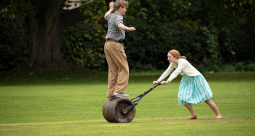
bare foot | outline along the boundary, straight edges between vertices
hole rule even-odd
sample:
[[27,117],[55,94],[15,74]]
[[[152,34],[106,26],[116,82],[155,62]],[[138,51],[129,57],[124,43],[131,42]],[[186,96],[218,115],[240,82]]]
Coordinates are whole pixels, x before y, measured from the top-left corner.
[[190,117],[185,120],[188,120],[197,119],[197,115],[193,116],[190,116]]
[[214,119],[223,119],[223,117],[222,116],[218,116]]

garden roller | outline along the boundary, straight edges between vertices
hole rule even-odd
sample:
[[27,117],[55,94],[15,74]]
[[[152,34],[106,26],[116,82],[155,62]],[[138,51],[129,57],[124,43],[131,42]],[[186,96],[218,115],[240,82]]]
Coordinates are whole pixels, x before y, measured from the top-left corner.
[[131,122],[134,118],[136,113],[136,109],[135,106],[138,105],[139,101],[147,94],[159,85],[161,85],[161,83],[159,81],[155,86],[151,88],[147,91],[140,95],[132,99],[131,100],[117,97],[114,98],[106,101],[103,107],[102,112],[105,119],[109,122],[122,123],[126,123]]

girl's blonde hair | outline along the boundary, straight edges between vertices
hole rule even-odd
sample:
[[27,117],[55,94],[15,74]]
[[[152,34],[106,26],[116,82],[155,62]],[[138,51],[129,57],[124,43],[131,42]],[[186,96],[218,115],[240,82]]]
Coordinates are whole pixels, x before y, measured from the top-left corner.
[[180,56],[180,55],[179,51],[178,51],[174,49],[173,49],[169,51],[170,54],[177,59],[181,58],[186,59],[186,57],[184,56]]

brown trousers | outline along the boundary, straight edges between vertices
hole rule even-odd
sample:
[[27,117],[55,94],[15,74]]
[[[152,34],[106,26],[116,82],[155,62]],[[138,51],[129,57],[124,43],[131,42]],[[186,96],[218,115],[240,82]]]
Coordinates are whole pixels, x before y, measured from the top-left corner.
[[123,93],[126,91],[128,83],[129,77],[129,68],[127,60],[127,57],[124,50],[124,46],[120,43],[114,42],[106,42],[104,47],[104,51],[108,65],[108,91],[107,96],[108,98],[113,97],[113,93],[115,92],[119,93]]

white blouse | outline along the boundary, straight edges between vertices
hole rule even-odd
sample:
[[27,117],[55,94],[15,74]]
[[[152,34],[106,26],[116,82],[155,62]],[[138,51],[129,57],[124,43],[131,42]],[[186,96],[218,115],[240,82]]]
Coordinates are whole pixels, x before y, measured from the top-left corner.
[[157,81],[161,81],[171,73],[174,68],[176,68],[173,72],[169,77],[169,79],[168,77],[169,82],[173,80],[173,79],[177,77],[178,74],[181,74],[182,76],[182,72],[188,76],[194,76],[201,75],[201,73],[194,67],[185,59],[181,59],[183,58],[179,59],[178,60],[178,68],[177,65],[174,63],[170,63],[169,67],[166,70],[159,78]]

